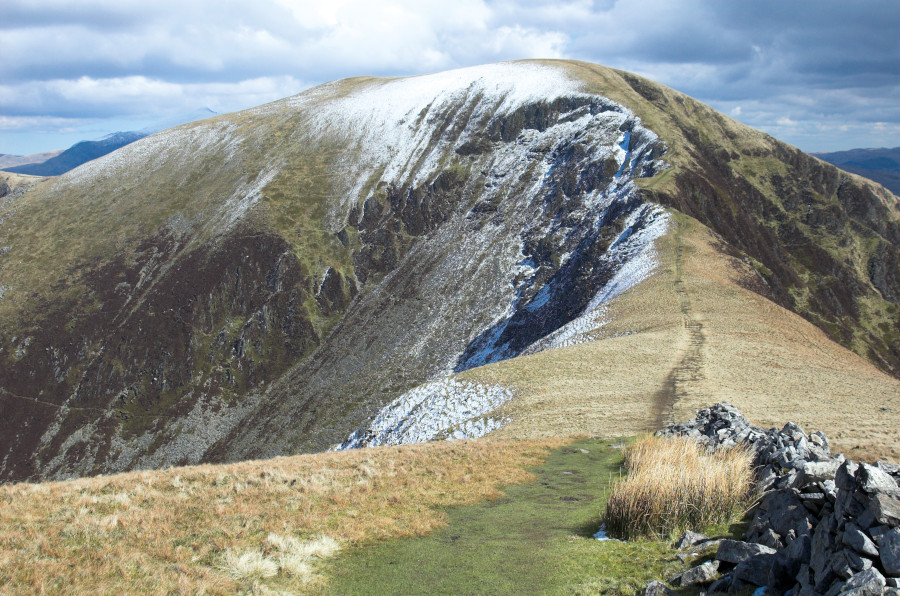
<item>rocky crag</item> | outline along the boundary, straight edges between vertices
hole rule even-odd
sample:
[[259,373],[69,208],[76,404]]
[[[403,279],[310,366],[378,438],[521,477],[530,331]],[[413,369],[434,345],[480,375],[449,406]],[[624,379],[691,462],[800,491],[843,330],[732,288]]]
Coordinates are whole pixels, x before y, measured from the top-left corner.
[[[771,593],[816,596],[900,594],[900,486],[900,466],[881,461],[874,465],[850,461],[842,455],[831,455],[828,438],[821,432],[808,434],[796,424],[788,423],[780,430],[754,427],[730,404],[721,403],[698,412],[695,420],[668,426],[656,434],[667,437],[688,436],[712,448],[729,447],[745,441],[754,450],[760,496],[743,540],[714,540],[687,531],[676,544],[684,560],[715,551],[715,557],[669,580],[674,586],[703,586],[708,593],[736,593],[760,587]],[[660,593],[669,590],[663,583],[653,581],[646,593]]]

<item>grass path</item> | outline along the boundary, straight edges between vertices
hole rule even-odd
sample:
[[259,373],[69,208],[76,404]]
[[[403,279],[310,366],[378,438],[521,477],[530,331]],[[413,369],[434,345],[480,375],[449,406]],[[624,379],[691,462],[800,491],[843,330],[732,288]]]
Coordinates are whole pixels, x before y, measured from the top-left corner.
[[581,439],[553,451],[545,463],[534,470],[536,482],[507,487],[502,498],[474,505],[448,508],[448,526],[422,538],[390,540],[349,550],[332,562],[327,591],[336,594],[517,594],[527,593],[560,594],[589,594],[603,590],[630,594],[650,581],[682,569],[665,544],[657,542],[626,543],[594,540],[612,476],[618,475],[622,452],[597,439]]

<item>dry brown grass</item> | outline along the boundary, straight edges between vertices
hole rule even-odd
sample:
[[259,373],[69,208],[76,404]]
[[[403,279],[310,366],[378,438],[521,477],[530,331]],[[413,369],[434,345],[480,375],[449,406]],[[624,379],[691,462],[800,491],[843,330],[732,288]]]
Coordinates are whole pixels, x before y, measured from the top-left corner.
[[664,538],[686,529],[701,530],[710,525],[726,522],[746,506],[752,485],[752,455],[745,446],[711,452],[694,441],[682,438],[664,439],[647,436],[639,439],[625,450],[625,459],[628,476],[614,485],[607,503],[605,522],[611,535],[628,540],[640,537]]
[[558,441],[498,441],[485,440],[435,443],[281,458],[216,466],[206,465],[51,483],[0,486],[0,594],[232,593],[244,590],[306,591],[322,581],[315,573],[318,562],[339,546],[392,537],[421,535],[446,522],[440,508],[498,496],[502,485],[530,480],[526,467],[536,465]]

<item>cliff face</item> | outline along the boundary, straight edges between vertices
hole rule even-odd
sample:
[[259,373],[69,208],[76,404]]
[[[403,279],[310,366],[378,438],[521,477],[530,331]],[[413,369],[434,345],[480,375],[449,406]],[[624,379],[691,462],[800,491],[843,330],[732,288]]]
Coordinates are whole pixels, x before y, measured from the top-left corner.
[[[641,283],[655,268],[654,240],[668,231],[667,205],[698,218],[761,274],[757,290],[806,317],[895,375],[900,371],[897,324],[899,220],[896,197],[652,83],[591,64],[526,62],[487,66],[407,79],[339,81],[260,108],[160,132],[62,176],[0,200],[0,340],[0,479],[47,478],[323,449],[368,425],[380,407],[454,371],[586,340],[584,333],[598,324],[605,301]],[[441,407],[455,412],[433,436],[473,436],[489,430],[483,418],[497,402],[471,410],[453,390]]]

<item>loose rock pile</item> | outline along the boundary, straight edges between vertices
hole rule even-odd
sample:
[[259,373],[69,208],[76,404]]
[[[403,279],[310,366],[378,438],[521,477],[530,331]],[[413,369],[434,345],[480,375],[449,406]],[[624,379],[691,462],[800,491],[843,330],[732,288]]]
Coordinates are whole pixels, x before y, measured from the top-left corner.
[[[842,455],[831,456],[828,439],[821,431],[808,435],[798,426],[790,422],[781,429],[765,430],[751,425],[736,408],[724,402],[698,412],[695,420],[669,426],[656,434],[669,437],[688,436],[712,448],[730,447],[744,441],[754,450],[760,496],[744,541],[714,540],[688,532],[674,546],[683,552],[678,558],[715,551],[714,558],[669,580],[677,586],[705,586],[707,592],[736,592],[763,586],[771,592],[804,596],[849,594],[855,596],[900,595],[900,467],[886,462],[871,464],[851,462]],[[664,585],[653,581],[646,592],[662,593]]]

